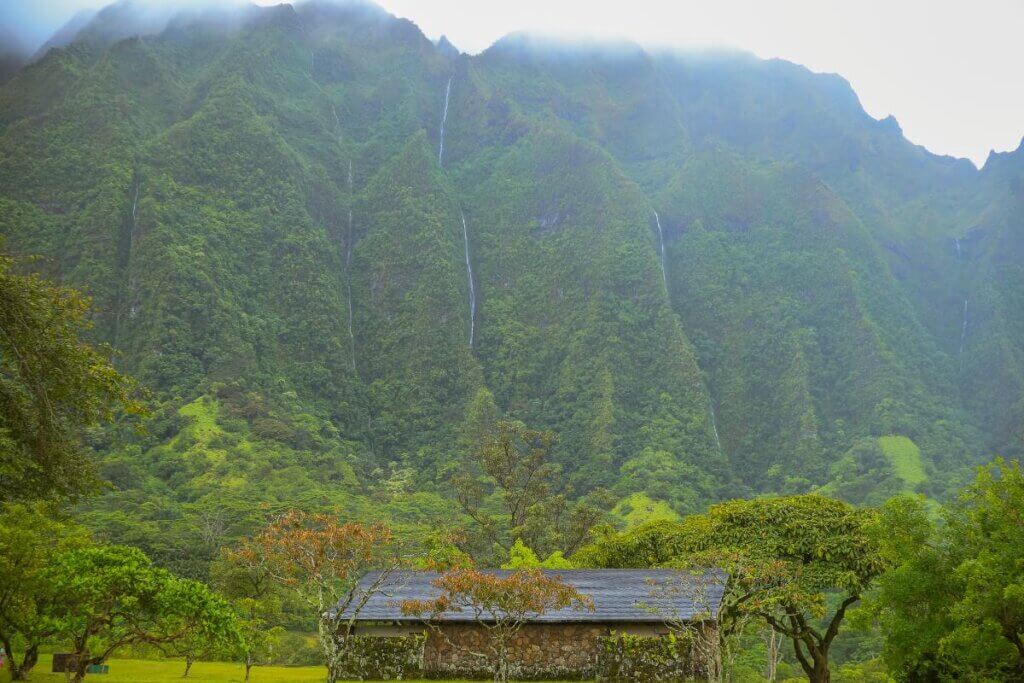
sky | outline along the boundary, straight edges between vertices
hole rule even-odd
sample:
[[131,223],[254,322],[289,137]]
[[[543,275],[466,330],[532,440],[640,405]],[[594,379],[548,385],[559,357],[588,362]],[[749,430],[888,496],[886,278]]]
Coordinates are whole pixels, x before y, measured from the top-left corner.
[[[895,115],[908,139],[936,153],[969,158],[981,166],[990,152],[1016,149],[1024,133],[1024,89],[1020,80],[1024,58],[1024,0],[632,0],[618,3],[584,0],[376,0],[393,14],[411,19],[432,39],[444,34],[463,52],[477,53],[508,32],[525,30],[576,37],[629,39],[650,47],[732,47],[749,51],[763,58],[784,58],[816,71],[838,73],[850,81],[867,112],[877,118]],[[99,0],[0,0],[0,21],[16,21],[41,41],[79,8],[96,6]],[[259,0],[259,4],[275,4],[276,0]],[[174,0],[179,3],[216,0]]]

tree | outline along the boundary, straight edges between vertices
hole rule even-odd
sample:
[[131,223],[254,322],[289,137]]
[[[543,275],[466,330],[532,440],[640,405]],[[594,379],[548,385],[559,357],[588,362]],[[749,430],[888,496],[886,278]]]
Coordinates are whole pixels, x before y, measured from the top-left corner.
[[890,672],[904,680],[920,681],[937,680],[953,677],[953,665],[941,654],[945,637],[955,628],[951,609],[962,592],[961,583],[956,574],[957,561],[951,556],[946,537],[937,527],[923,497],[906,495],[891,500],[882,507],[879,525],[882,548],[892,566],[878,581],[878,587],[868,604],[870,615],[875,618],[884,637],[882,656]]
[[[44,609],[51,590],[40,577],[51,555],[87,541],[88,535],[81,528],[54,518],[52,511],[39,503],[29,504],[0,504],[0,642],[7,654],[12,680],[25,680],[37,661],[40,644],[53,634],[52,624],[45,618]],[[14,644],[19,641],[25,644],[20,662],[15,653]]]
[[[829,652],[848,610],[889,566],[875,533],[878,512],[815,495],[732,501],[711,507],[705,515],[692,515],[679,522],[658,522],[623,533],[606,536],[574,558],[577,563],[598,566],[654,566],[719,567],[729,574],[721,615],[736,625],[752,615],[790,641],[796,659],[812,683],[827,683],[830,679]],[[835,609],[828,615],[829,596],[837,600]]]
[[224,599],[211,593],[207,586],[197,581],[185,579],[174,579],[164,589],[161,596],[164,605],[150,639],[165,650],[185,659],[186,665],[182,677],[187,677],[193,664],[199,659],[216,657],[234,652],[241,646],[242,635],[238,615]]
[[[273,521],[237,552],[239,561],[265,572],[282,586],[290,590],[315,611],[318,629],[318,639],[328,670],[329,683],[333,683],[341,677],[339,672],[357,615],[401,562],[399,547],[389,527],[383,524],[341,523],[331,516],[291,511]],[[358,580],[374,568],[380,571],[369,585],[361,586]]]
[[24,276],[13,273],[14,260],[0,254],[0,502],[74,496],[89,490],[97,481],[81,440],[83,429],[112,418],[117,408],[136,414],[143,411],[135,396],[135,384],[113,368],[106,354],[81,340],[79,336],[89,328],[89,301],[76,291],[54,285],[35,275]]
[[961,493],[959,506],[953,509],[949,522],[949,530],[955,554],[964,558],[956,569],[957,578],[963,582],[963,595],[953,609],[954,616],[962,623],[984,630],[987,626],[999,634],[1015,651],[1014,676],[1024,678],[1024,564],[1020,561],[1024,550],[1024,474],[1018,461],[1006,462],[1000,459],[979,470],[976,480]]
[[523,543],[521,539],[517,539],[510,550],[508,562],[502,565],[502,569],[571,569],[574,565],[559,551],[555,551],[542,561],[535,552]]
[[[737,608],[750,593],[740,594],[734,590],[723,595],[719,604],[718,597],[729,577],[724,571],[694,567],[681,569],[669,578],[651,581],[650,602],[645,605],[651,612],[661,617],[670,631],[690,643],[706,666],[708,681],[722,681],[731,670],[739,638],[754,618],[754,614]],[[708,638],[707,624],[714,624],[714,638]],[[684,612],[679,609],[681,603],[689,608]]]
[[492,429],[485,429],[475,421],[467,432],[481,439],[472,451],[472,462],[478,473],[464,472],[453,478],[457,499],[463,510],[486,540],[508,554],[517,538],[543,554],[559,551],[570,555],[586,541],[590,531],[603,517],[602,509],[610,507],[607,495],[603,490],[594,491],[589,498],[570,503],[563,493],[553,493],[556,468],[547,461],[547,455],[555,440],[553,432],[531,430],[520,422],[498,421]]
[[962,490],[958,499],[940,518],[920,498],[908,497],[893,500],[885,506],[883,545],[895,568],[882,578],[872,605],[885,637],[884,656],[892,671],[912,680],[968,678],[991,680],[1017,680],[1024,677],[1024,568],[1020,560],[1024,547],[1024,476],[1019,463],[998,460],[979,470],[974,482]]
[[405,600],[401,606],[403,613],[425,619],[428,625],[441,637],[447,638],[445,631],[439,626],[439,618],[446,613],[468,612],[473,620],[487,636],[488,646],[486,652],[471,652],[489,665],[495,681],[509,681],[509,645],[527,621],[551,611],[566,609],[593,609],[592,601],[556,576],[551,576],[537,569],[525,570],[502,574],[474,569],[457,569],[440,575],[433,583],[441,592],[437,598],[426,600]]
[[186,637],[205,638],[213,642],[229,642],[237,633],[234,616],[225,600],[213,593],[203,583],[175,577],[164,570],[155,567],[139,549],[121,546],[94,546],[58,553],[42,573],[41,578],[52,591],[47,613],[54,625],[54,635],[71,641],[75,663],[74,681],[83,681],[89,664],[102,664],[116,649],[143,642],[165,648]]
[[284,632],[284,628],[280,624],[284,617],[281,596],[281,587],[272,577],[264,564],[255,564],[249,561],[244,553],[227,550],[213,567],[214,582],[220,591],[231,600],[239,621],[240,635],[233,654],[245,665],[245,681],[249,680],[252,667],[269,662]]
[[281,613],[268,606],[268,601],[262,601],[251,598],[243,598],[235,601],[234,607],[239,617],[240,635],[235,652],[241,659],[245,668],[244,681],[249,682],[252,667],[270,662],[286,630],[281,625],[272,625],[271,619]]

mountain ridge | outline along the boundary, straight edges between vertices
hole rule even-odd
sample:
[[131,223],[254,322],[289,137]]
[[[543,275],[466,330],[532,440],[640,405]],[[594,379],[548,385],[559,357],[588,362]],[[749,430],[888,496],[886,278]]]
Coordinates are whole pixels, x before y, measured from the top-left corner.
[[[606,488],[620,501],[641,494],[688,513],[724,497],[817,489],[863,503],[905,486],[878,439],[904,437],[920,450],[924,479],[912,482],[921,491],[944,496],[990,453],[1019,454],[1024,410],[1024,277],[1012,256],[1023,251],[1019,150],[992,158],[981,171],[965,160],[937,156],[905,139],[895,120],[869,117],[846,79],[748,55],[567,47],[512,36],[470,56],[369,4],[315,2],[244,10],[239,21],[195,13],[150,35],[113,41],[86,39],[53,49],[0,87],[0,236],[14,253],[41,255],[30,267],[91,294],[96,308],[94,336],[118,349],[118,364],[156,392],[159,429],[125,447],[97,443],[99,458],[122,484],[94,505],[98,516],[132,508],[141,490],[158,491],[177,512],[245,493],[268,504],[298,493],[312,472],[331,471],[323,487],[306,483],[318,505],[366,506],[368,491],[391,505],[414,493],[422,508],[407,520],[455,516],[448,481],[466,459],[463,418],[489,394],[496,414],[559,434],[550,457],[573,497]],[[188,429],[196,414],[217,425],[217,439],[198,438]],[[99,13],[89,35],[113,35]],[[288,484],[265,463],[290,463]]]

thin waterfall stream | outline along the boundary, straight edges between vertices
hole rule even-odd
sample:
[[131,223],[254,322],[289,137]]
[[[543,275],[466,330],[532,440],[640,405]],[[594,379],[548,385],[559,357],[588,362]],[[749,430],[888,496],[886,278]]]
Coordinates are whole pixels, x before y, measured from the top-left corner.
[[668,290],[666,266],[666,261],[665,248],[662,228],[659,215],[657,211],[652,209],[656,222],[659,240],[659,258],[663,282],[665,289],[667,295],[669,290]]
[[[131,255],[138,237],[138,218],[137,207],[141,185],[141,180],[137,179],[135,185],[131,215],[131,233],[128,248],[127,261],[126,266],[128,270],[128,280],[129,294],[134,288],[130,267]],[[129,304],[129,318],[133,318],[137,315],[137,310],[134,302]]]
[[439,167],[443,165],[444,137],[445,135],[445,129],[448,112],[451,87],[453,77],[449,77],[447,83],[445,92],[444,103],[439,132],[439,144],[438,163]]
[[[961,331],[959,345],[958,357],[960,370],[963,371],[963,357],[968,329],[968,299],[965,295],[963,302],[961,320]],[[962,264],[962,252],[960,238],[954,238],[954,245],[957,262]],[[959,265],[960,272],[963,273],[963,266]]]
[[348,305],[347,316],[351,350],[351,364],[353,372],[357,372],[356,347],[354,332],[353,315],[352,276],[353,224],[352,196],[353,186],[353,164],[350,158],[348,172],[349,206],[347,216],[347,228],[345,261],[346,275],[347,301]]
[[716,414],[714,409],[714,405],[709,396],[709,412],[711,424],[717,448],[720,454],[723,454],[722,447],[717,426]]
[[140,181],[136,180],[131,214],[132,224],[132,235],[134,236],[137,230],[137,205],[140,191],[141,183]]
[[[470,316],[469,335],[469,347],[473,347],[475,335],[476,299],[475,285],[471,261],[467,225],[464,212],[460,210],[460,216],[462,225],[464,248],[464,257],[467,274],[469,297],[469,312]],[[440,122],[439,135],[438,166],[443,168],[443,159],[445,135],[445,130],[449,108],[452,77],[448,78],[445,90],[444,103]]]
[[465,262],[469,287],[469,303],[470,315],[469,338],[469,345],[472,349],[474,343],[475,327],[476,298],[473,272],[471,263],[468,236],[468,231],[464,212],[460,212],[463,230]]
[[963,369],[963,356],[968,327],[968,300],[966,297],[963,302],[962,319],[959,353],[960,368]]
[[339,117],[338,117],[336,109],[332,102],[330,106],[335,126],[337,139],[339,143],[342,141],[342,130]]

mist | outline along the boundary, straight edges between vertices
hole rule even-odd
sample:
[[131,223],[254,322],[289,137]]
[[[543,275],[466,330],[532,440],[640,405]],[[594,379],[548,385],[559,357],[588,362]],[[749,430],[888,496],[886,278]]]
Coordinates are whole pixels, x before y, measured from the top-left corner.
[[[877,119],[895,116],[908,139],[935,152],[969,159],[982,166],[990,150],[1004,151],[1016,148],[1024,131],[1024,90],[1015,87],[1024,49],[1015,32],[1024,24],[1024,4],[1010,0],[987,0],[976,3],[939,3],[911,0],[894,5],[875,0],[843,5],[800,0],[765,3],[754,0],[725,0],[719,3],[637,1],[629,4],[597,5],[576,0],[523,0],[515,4],[453,0],[378,0],[382,8],[414,22],[433,40],[445,35],[458,49],[473,54],[482,52],[504,36],[519,32],[555,37],[577,48],[600,43],[638,44],[647,49],[731,48],[748,51],[762,58],[782,58],[805,66],[813,71],[840,74],[852,84],[866,110]],[[100,8],[95,0],[8,0],[0,5],[0,53],[26,59],[43,47],[64,45]],[[242,0],[130,0],[117,3],[122,34],[158,32],[177,12],[223,12],[248,5]],[[275,0],[258,0],[255,5],[277,4]],[[69,30],[53,35],[70,21]]]

